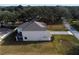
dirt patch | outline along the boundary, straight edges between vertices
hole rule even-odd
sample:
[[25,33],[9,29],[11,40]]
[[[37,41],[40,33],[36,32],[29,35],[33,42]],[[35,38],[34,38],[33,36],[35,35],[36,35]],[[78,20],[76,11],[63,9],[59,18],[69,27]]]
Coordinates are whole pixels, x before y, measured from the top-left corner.
[[61,39],[60,42],[62,44],[66,46],[72,46],[74,45],[70,42],[66,40]]
[[48,30],[57,31],[67,31],[67,30],[64,26],[63,24],[60,24],[56,25],[48,25]]

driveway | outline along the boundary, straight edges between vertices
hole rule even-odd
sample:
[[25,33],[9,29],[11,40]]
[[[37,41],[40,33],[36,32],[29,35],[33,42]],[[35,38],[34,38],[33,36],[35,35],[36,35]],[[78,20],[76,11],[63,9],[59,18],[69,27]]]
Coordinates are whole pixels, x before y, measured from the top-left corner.
[[76,29],[71,26],[70,25],[66,20],[65,18],[63,22],[64,24],[64,26],[75,36],[78,40],[79,38],[79,33]]
[[0,28],[0,42],[4,36],[8,33],[12,31],[11,29],[4,28]]
[[50,34],[57,35],[74,35],[69,31],[50,31]]

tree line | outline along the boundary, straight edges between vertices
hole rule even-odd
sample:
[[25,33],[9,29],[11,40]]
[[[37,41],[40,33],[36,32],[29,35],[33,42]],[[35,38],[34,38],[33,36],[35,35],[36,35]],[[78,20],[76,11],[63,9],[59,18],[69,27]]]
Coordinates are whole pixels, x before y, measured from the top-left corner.
[[5,23],[10,22],[16,23],[14,22],[19,21],[24,22],[28,21],[32,21],[30,20],[35,19],[37,21],[42,21],[47,23],[48,24],[55,24],[62,23],[62,21],[61,17],[69,18],[78,19],[79,19],[79,7],[77,6],[28,6],[30,5],[26,6],[18,5],[20,6],[14,6],[0,7],[0,22],[4,21]]

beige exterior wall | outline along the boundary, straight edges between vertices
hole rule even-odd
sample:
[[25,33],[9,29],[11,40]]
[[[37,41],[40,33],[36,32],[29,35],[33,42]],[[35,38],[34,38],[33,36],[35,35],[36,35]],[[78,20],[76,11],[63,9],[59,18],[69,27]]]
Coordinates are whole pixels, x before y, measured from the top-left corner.
[[[23,41],[50,41],[51,40],[51,36],[50,32],[46,31],[22,31],[23,39]],[[24,38],[27,37],[27,39]]]

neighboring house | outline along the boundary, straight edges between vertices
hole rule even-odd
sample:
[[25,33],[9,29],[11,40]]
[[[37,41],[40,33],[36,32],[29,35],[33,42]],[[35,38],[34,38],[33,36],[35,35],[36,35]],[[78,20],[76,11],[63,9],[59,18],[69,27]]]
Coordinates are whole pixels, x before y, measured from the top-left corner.
[[47,31],[47,27],[45,23],[33,21],[34,22],[27,22],[21,25],[17,28],[17,33],[16,40],[19,41],[51,41],[51,35],[49,31]]

